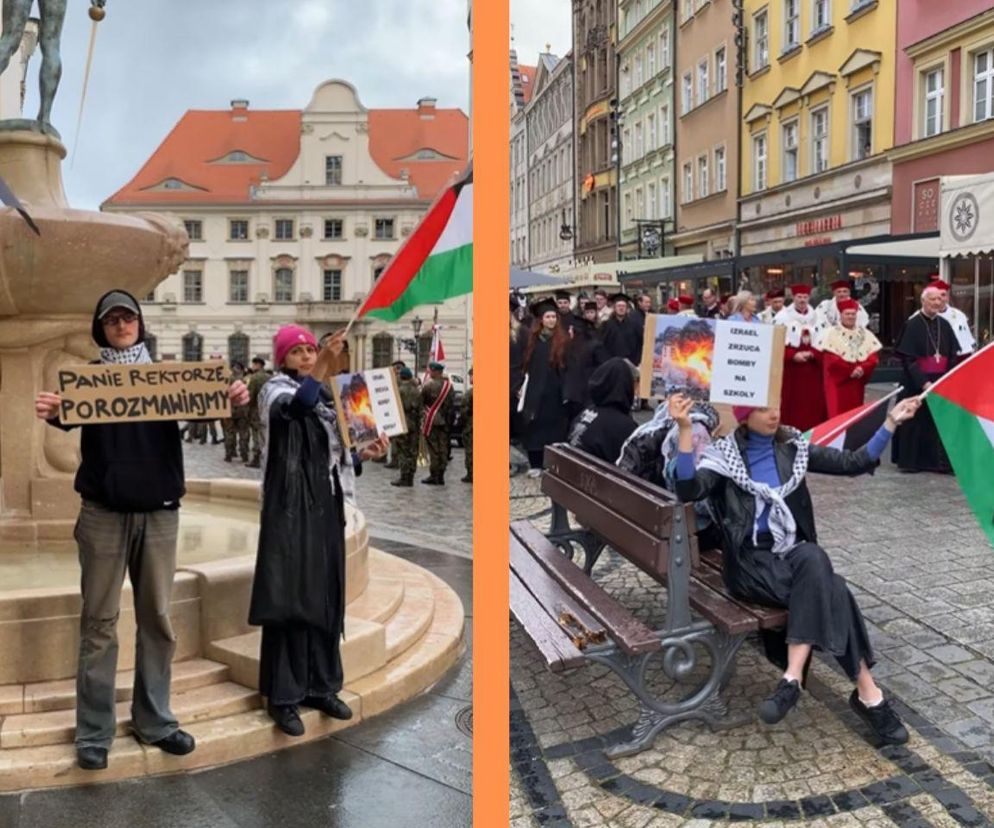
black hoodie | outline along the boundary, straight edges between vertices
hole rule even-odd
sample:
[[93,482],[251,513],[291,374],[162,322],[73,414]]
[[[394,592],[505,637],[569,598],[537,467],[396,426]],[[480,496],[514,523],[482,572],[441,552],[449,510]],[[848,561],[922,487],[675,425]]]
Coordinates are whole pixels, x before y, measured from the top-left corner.
[[[144,512],[178,508],[181,497],[185,494],[183,458],[179,427],[177,421],[156,421],[152,422],[120,423],[81,426],[81,462],[75,478],[75,490],[85,499],[94,501],[108,509],[119,512]],[[95,309],[92,326],[93,340],[102,347],[109,347]],[[145,340],[145,326],[139,303],[131,296],[139,310],[139,343]],[[50,423],[66,431],[72,426],[63,426],[56,417]],[[101,296],[95,307],[100,308]]]
[[569,444],[613,464],[618,460],[624,443],[638,425],[630,414],[634,399],[634,377],[631,364],[623,358],[611,358],[595,370],[589,381],[589,388],[593,406],[582,412],[573,423]]

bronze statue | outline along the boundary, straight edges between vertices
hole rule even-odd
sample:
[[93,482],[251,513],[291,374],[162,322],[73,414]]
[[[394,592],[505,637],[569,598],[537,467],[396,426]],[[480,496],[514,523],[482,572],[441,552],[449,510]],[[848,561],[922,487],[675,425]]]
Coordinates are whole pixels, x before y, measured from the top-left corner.
[[[61,75],[62,67],[59,45],[68,0],[38,0],[40,10],[39,43],[42,54],[42,62],[39,74],[39,82],[41,103],[36,127],[43,132],[56,133],[50,122],[51,111]],[[11,58],[20,46],[34,0],[2,0],[2,15],[3,31],[0,37],[0,74],[6,69]],[[106,0],[91,0],[90,17],[95,21],[103,18]]]

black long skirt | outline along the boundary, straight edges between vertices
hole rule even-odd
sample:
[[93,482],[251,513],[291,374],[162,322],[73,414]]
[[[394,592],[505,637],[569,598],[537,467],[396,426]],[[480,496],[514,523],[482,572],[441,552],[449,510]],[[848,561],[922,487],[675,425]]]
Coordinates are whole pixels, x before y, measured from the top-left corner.
[[[833,655],[849,677],[855,681],[862,660],[871,668],[874,660],[868,635],[863,618],[855,599],[841,576],[834,573],[830,559],[821,547],[812,543],[802,543],[782,558],[775,557],[761,535],[759,548],[751,546],[739,551],[728,585],[735,596],[765,606],[787,608],[789,615],[785,636],[785,644],[811,644],[813,648]],[[775,637],[766,636],[764,640],[768,654],[775,663],[785,666],[785,650],[778,653],[774,643]]]
[[302,626],[263,626],[260,665],[259,693],[268,699],[269,705],[284,705],[299,704],[307,698],[332,698],[343,688],[343,671],[340,653],[340,637],[314,627]]

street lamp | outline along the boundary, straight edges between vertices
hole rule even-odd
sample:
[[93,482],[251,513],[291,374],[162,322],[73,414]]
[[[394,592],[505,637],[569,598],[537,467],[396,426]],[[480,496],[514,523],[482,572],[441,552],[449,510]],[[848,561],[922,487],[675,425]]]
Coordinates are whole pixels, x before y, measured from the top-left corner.
[[415,375],[418,375],[420,371],[419,361],[420,349],[420,342],[419,337],[423,322],[423,321],[417,314],[411,321],[414,337],[415,347],[414,351],[415,361]]

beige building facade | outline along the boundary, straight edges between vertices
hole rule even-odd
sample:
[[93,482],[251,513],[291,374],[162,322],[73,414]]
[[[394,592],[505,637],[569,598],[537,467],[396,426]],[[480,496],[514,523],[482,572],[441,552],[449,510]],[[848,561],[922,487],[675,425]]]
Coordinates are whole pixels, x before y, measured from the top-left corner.
[[[421,99],[416,110],[367,110],[352,84],[335,79],[319,86],[304,111],[253,111],[246,101],[233,101],[230,111],[188,113],[134,180],[103,204],[103,210],[118,212],[156,211],[183,223],[190,237],[189,259],[144,299],[146,321],[158,359],[203,359],[215,354],[244,361],[258,354],[270,358],[272,336],[281,325],[298,322],[319,335],[344,327],[440,190],[452,183],[467,164],[469,123],[462,111],[437,109],[435,99]],[[394,323],[361,319],[348,336],[354,369],[381,366],[399,358],[414,366],[415,317],[421,321],[419,363],[424,365],[435,307],[426,305]],[[470,297],[461,297],[436,307],[450,373],[464,374],[472,350],[467,320]],[[178,162],[193,153],[192,162]]]

